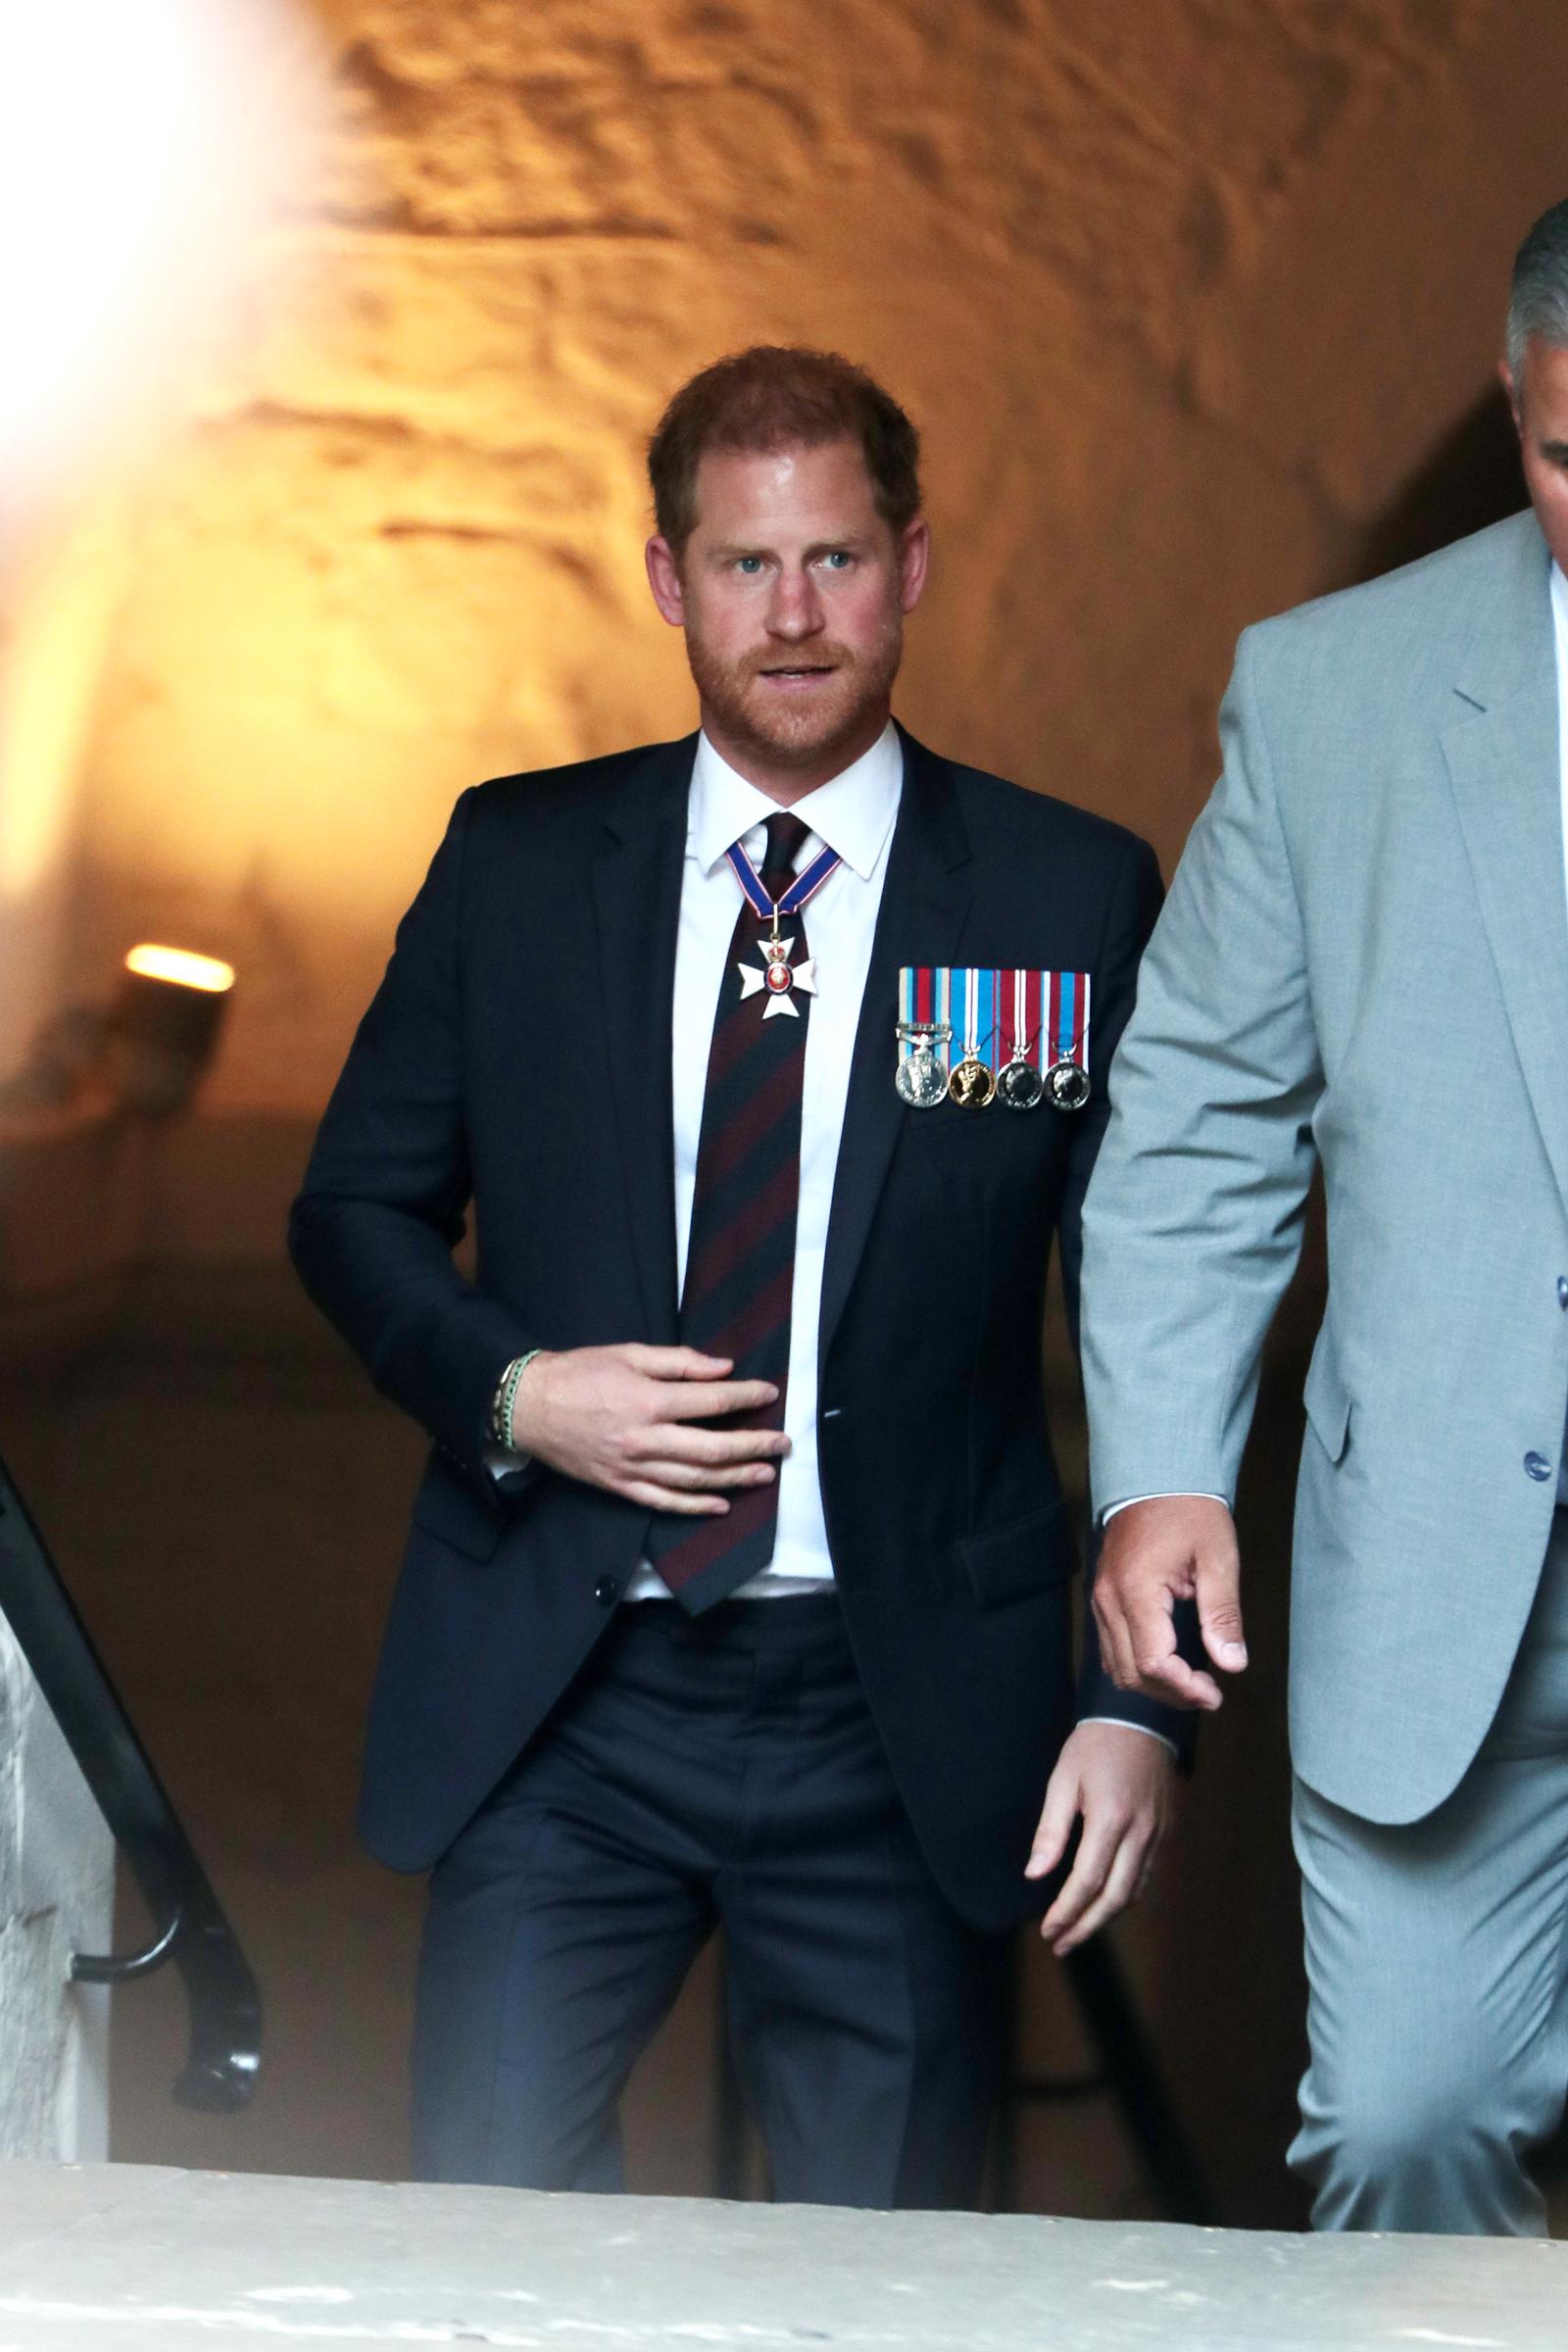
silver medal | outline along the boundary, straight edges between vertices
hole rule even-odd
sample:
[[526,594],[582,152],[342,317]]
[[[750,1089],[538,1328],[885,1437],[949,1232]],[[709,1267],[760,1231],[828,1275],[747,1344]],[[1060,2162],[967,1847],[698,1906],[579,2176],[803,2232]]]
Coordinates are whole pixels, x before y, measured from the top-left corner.
[[1046,1093],[1046,1082],[1036,1063],[1020,1055],[1008,1061],[998,1075],[998,1096],[1005,1107],[1015,1109],[1032,1109],[1040,1104]]
[[1069,1058],[1062,1058],[1053,1064],[1046,1077],[1046,1091],[1054,1107],[1062,1112],[1075,1112],[1082,1109],[1091,1099],[1092,1087],[1087,1071],[1079,1064]]
[[948,1084],[947,1073],[928,1043],[921,1043],[908,1055],[900,1059],[896,1069],[895,1084],[900,1097],[908,1106],[921,1109],[934,1107],[944,1100]]
[[949,1076],[939,1054],[952,1039],[950,1024],[902,1022],[896,1025],[900,1047],[910,1046],[909,1054],[900,1053],[895,1071],[895,1086],[901,1100],[908,1106],[921,1109],[936,1107],[946,1097]]

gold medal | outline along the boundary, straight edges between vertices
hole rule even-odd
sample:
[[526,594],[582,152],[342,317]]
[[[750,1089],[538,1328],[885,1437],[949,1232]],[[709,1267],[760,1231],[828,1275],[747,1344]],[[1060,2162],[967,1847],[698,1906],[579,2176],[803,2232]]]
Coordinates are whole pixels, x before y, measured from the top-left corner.
[[954,1068],[948,1082],[948,1092],[954,1102],[961,1108],[972,1110],[984,1109],[993,1102],[997,1089],[996,1079],[989,1067],[974,1054],[967,1053]]
[[979,1031],[980,1005],[979,998],[980,970],[972,968],[964,971],[964,1049],[962,1056],[951,1072],[948,1090],[953,1102],[964,1109],[981,1110],[990,1105],[996,1095],[996,1078],[988,1064],[981,1058]]

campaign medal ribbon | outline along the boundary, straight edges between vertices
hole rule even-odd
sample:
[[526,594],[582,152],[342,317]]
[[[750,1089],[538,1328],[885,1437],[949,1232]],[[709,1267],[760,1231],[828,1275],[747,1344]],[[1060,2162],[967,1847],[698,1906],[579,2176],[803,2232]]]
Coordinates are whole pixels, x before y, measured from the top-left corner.
[[1030,987],[1040,976],[1020,968],[999,971],[997,977],[1000,1023],[997,1093],[1005,1108],[1027,1110],[1038,1106],[1045,1097],[1046,1081],[1037,1059],[1043,1025],[1037,1017],[1031,1020],[1032,999],[1038,993]]
[[996,1095],[998,1081],[980,1053],[982,1036],[988,1050],[995,1031],[995,974],[992,970],[970,967],[961,972],[964,998],[964,1054],[950,1074],[948,1091],[955,1103],[965,1110],[981,1110],[990,1105]]
[[1091,1100],[1092,1087],[1088,1067],[1091,982],[1088,973],[1054,973],[1043,976],[1047,986],[1046,1032],[1053,1045],[1053,1057],[1045,1075],[1046,1092],[1054,1107],[1066,1113],[1081,1110]]
[[[1081,1111],[1092,1099],[1088,1050],[1091,997],[1091,975],[1015,967],[910,967],[901,968],[895,1085],[901,1099],[912,1108],[932,1108],[947,1099],[965,1110],[982,1109],[998,1099],[1010,1110],[1032,1110],[1046,1101],[1062,1113]],[[950,1050],[956,1032],[963,1043],[956,1057]]]
[[896,1028],[900,1047],[894,1080],[899,1097],[912,1108],[933,1108],[946,1098],[948,1082],[945,1052],[952,1038],[950,973],[928,967],[902,967],[900,975],[900,1018]]
[[764,1020],[780,1015],[799,1018],[799,1008],[792,1000],[793,989],[813,997],[817,992],[814,958],[807,957],[792,969],[790,959],[795,940],[781,936],[780,922],[802,911],[843,860],[838,853],[825,846],[795,878],[777,903],[772,900],[741,844],[737,841],[725,853],[750,906],[760,920],[771,921],[771,935],[763,947],[764,962],[760,968],[739,963],[742,1001],[765,991],[768,998],[762,1016]]

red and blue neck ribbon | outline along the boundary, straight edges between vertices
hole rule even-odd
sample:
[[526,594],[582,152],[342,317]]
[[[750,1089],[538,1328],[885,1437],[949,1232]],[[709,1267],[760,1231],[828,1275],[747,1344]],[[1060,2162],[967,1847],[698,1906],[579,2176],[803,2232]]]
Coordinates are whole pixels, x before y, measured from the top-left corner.
[[764,888],[759,874],[739,841],[724,853],[750,905],[760,919],[776,923],[801,911],[842,862],[840,854],[825,846],[797,875],[776,904]]

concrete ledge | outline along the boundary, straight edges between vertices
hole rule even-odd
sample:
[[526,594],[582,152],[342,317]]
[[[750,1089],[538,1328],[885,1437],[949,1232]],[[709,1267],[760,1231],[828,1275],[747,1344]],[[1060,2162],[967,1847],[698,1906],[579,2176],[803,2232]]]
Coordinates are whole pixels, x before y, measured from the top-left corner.
[[1561,2352],[1568,2307],[1568,2245],[1409,2237],[1331,2239],[1007,2217],[883,2215],[676,2200],[616,2200],[113,2167],[0,2166],[0,2352],[185,2352],[220,2344],[566,2346],[596,2352],[641,2347],[877,2347],[886,2352],[1348,2352],[1424,2345],[1485,2347],[1487,2352]]

